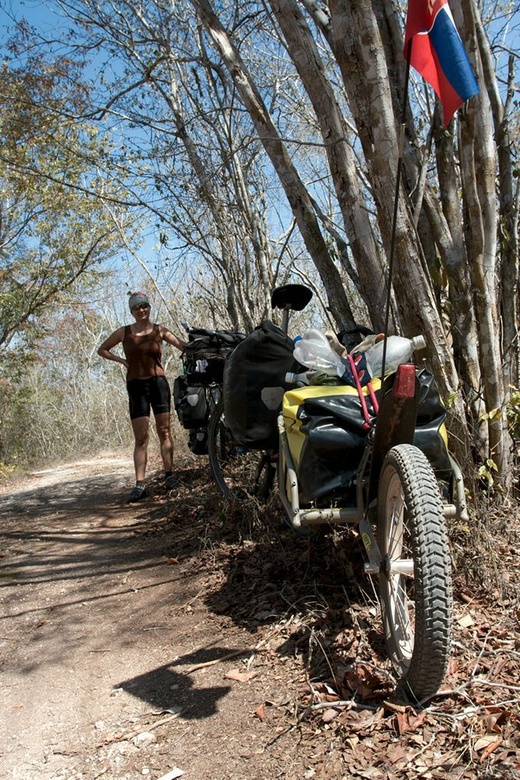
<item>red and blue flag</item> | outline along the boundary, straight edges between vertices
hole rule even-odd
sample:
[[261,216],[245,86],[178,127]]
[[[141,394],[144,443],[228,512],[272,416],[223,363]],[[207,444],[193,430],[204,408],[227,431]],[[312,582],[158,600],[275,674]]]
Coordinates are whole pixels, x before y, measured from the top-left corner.
[[410,63],[433,88],[441,101],[443,108],[444,127],[446,127],[457,109],[467,100],[478,93],[479,89],[448,4],[447,0],[409,0],[405,37],[404,55]]

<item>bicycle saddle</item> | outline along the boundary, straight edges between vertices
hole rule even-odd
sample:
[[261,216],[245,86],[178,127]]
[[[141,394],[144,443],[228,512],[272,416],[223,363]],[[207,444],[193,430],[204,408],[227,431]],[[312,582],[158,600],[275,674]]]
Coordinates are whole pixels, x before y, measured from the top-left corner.
[[311,299],[313,294],[311,289],[301,284],[288,284],[274,289],[272,293],[271,302],[272,308],[286,309],[288,308],[293,310],[300,311],[304,309]]

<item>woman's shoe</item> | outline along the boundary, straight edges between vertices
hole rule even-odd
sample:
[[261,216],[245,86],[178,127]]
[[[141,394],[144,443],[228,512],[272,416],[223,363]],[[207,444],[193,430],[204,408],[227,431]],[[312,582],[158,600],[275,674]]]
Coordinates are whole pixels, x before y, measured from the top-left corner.
[[138,501],[146,496],[146,487],[143,485],[136,485],[132,490],[129,495],[127,501],[129,503],[134,503]]

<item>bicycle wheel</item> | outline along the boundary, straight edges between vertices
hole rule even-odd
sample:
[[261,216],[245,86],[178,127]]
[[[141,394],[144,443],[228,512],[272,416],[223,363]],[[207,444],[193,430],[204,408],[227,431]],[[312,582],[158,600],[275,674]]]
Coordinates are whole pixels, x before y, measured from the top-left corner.
[[216,406],[210,417],[208,432],[208,449],[209,461],[213,476],[222,494],[228,499],[245,500],[253,497],[263,502],[267,500],[272,490],[276,470],[271,452],[257,450],[250,450],[239,445],[234,441],[230,430],[226,424],[222,399]]
[[441,500],[435,476],[427,458],[417,447],[410,445],[398,445],[390,450],[383,463],[378,491],[377,524],[378,541],[383,560],[378,582],[387,652],[399,676],[398,689],[410,700],[419,702],[434,695],[442,683],[449,657],[451,633],[452,597],[450,557]]

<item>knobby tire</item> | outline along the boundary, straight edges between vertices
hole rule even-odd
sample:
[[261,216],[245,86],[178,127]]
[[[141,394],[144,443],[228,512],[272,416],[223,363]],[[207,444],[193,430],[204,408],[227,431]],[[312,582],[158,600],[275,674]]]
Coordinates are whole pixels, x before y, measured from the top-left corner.
[[387,652],[398,674],[398,689],[408,700],[418,703],[430,698],[437,692],[443,681],[450,654],[452,607],[451,563],[442,504],[435,475],[425,455],[414,445],[398,445],[390,450],[383,463],[378,490],[377,525],[378,542],[383,558],[382,570],[379,576],[379,591]]

